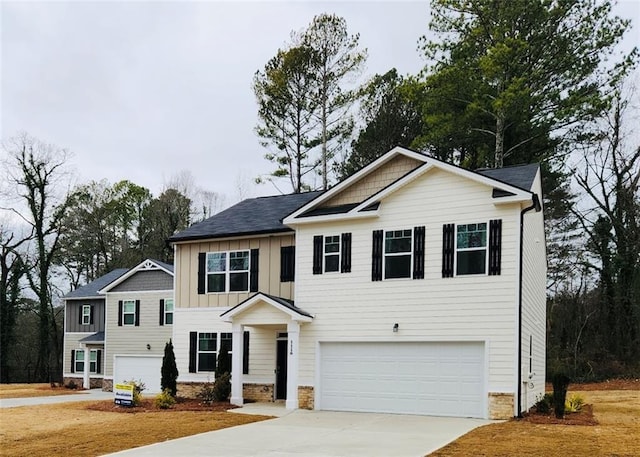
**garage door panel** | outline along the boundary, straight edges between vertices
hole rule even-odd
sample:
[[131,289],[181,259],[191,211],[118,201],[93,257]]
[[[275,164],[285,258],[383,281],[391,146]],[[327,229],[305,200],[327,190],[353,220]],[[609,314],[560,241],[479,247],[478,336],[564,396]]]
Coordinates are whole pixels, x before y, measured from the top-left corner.
[[346,343],[321,343],[320,366],[320,409],[406,413],[474,417],[483,417],[484,397],[483,371],[484,367],[484,347],[482,343],[427,343],[409,342],[405,343],[350,342]]
[[118,383],[131,380],[142,381],[145,385],[145,390],[142,394],[152,394],[161,392],[161,376],[162,356],[115,355],[114,360],[114,383]]

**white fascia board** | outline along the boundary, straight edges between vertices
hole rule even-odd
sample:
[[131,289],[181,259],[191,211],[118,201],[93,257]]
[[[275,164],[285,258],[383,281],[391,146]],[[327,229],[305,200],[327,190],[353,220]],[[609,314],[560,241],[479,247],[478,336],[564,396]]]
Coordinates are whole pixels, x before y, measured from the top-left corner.
[[398,155],[403,155],[425,163],[429,157],[422,154],[400,147],[395,147],[353,175],[346,179],[286,217],[282,222],[286,225],[290,225],[300,221],[295,219],[302,214],[324,202],[339,193],[344,189],[380,167],[387,162]]
[[290,226],[295,226],[314,223],[338,221],[362,219],[379,217],[379,210],[373,210],[361,212],[353,212],[353,209],[351,212],[317,216],[307,216],[295,220],[289,223]]
[[231,323],[236,315],[241,313],[249,309],[259,302],[264,302],[270,305],[289,316],[293,321],[304,322],[312,322],[314,318],[299,314],[287,307],[282,305],[276,301],[262,294],[258,293],[248,300],[241,304],[225,312],[220,315],[222,321]]

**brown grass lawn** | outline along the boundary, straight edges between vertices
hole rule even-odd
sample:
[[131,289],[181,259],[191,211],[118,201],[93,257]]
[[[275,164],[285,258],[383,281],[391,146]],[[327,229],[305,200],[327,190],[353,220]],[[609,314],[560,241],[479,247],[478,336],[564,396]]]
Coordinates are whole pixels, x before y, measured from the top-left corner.
[[3,457],[16,456],[94,456],[200,433],[268,419],[268,416],[255,416],[216,411],[153,411],[128,414],[87,409],[87,406],[96,402],[77,402],[69,403],[0,409],[0,453]]
[[53,388],[47,383],[42,383],[38,384],[0,384],[0,399],[9,398],[21,398],[47,396],[76,394],[83,390],[73,390],[62,387],[57,387]]
[[585,397],[586,402],[593,405],[593,412],[598,424],[593,426],[553,424],[536,424],[522,420],[512,420],[507,422],[489,425],[474,430],[445,447],[431,454],[430,457],[450,457],[459,456],[496,457],[500,456],[539,457],[559,456],[564,457],[596,457],[600,456],[621,457],[640,457],[640,390],[600,390],[581,391],[575,390]]

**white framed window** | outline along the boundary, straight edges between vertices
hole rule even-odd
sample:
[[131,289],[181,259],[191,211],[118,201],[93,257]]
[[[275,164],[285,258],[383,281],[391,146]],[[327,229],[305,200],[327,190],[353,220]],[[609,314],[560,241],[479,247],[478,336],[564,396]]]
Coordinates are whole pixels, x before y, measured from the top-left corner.
[[174,308],[173,299],[165,299],[164,302],[164,324],[167,325],[172,325],[173,323],[173,314]]
[[198,333],[197,362],[198,360],[197,371],[200,372],[214,372],[216,367],[217,343],[217,333],[204,333]]
[[206,263],[207,269],[207,292],[249,292],[250,250],[239,251],[217,252],[207,253],[207,259]]
[[85,304],[86,305],[82,305],[82,325],[90,325],[91,321],[91,305]]
[[135,300],[123,300],[122,315],[122,321],[123,325],[131,325],[131,326],[135,325],[135,317],[136,309]]
[[463,224],[456,226],[456,275],[462,275],[485,274],[487,270],[487,222],[481,222],[481,223]]
[[340,247],[340,236],[336,235],[330,236],[324,236],[324,247],[323,252],[324,256],[324,260],[323,264],[324,268],[324,272],[340,272],[340,254],[341,256]]
[[384,248],[384,279],[411,278],[412,268],[412,229],[402,229],[404,230],[385,231]]
[[[76,350],[75,353],[74,368],[75,372],[84,372],[85,356],[85,350]],[[97,373],[98,367],[98,351],[95,349],[90,350],[89,367],[89,372],[94,374]]]

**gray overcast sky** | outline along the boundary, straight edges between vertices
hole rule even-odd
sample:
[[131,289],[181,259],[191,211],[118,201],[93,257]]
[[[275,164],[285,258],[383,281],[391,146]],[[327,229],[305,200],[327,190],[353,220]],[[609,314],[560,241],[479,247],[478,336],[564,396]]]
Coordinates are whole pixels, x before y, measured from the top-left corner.
[[[418,72],[425,63],[416,49],[418,38],[427,32],[429,17],[428,2],[113,2],[1,2],[1,100],[0,138],[6,139],[23,130],[40,139],[72,151],[71,165],[78,172],[78,182],[106,179],[113,183],[124,178],[149,188],[156,196],[170,177],[181,170],[191,171],[198,186],[226,195],[228,204],[237,199],[237,181],[251,182],[253,177],[272,170],[253,130],[257,120],[257,107],[251,87],[252,77],[289,39],[290,31],[305,28],[315,15],[325,12],[338,14],[346,19],[350,33],[360,33],[362,47],[368,48],[369,56],[364,77],[396,67],[402,74]],[[620,16],[633,18],[635,27],[626,39],[627,46],[640,43],[640,3],[636,0],[626,0],[615,9]],[[246,196],[278,193],[270,184],[249,187]]]

